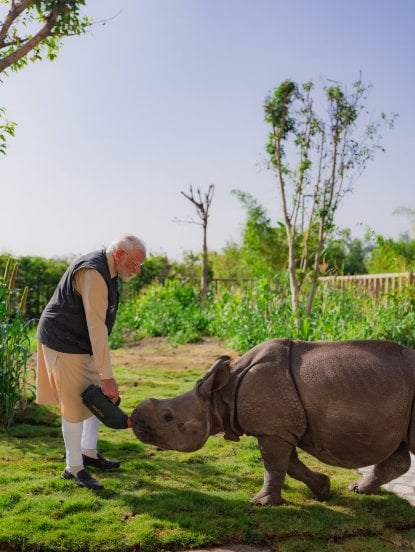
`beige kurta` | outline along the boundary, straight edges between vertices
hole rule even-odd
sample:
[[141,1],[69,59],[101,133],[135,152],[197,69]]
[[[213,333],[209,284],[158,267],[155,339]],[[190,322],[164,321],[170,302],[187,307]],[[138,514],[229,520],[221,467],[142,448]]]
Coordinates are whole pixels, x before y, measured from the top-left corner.
[[[105,321],[108,304],[108,288],[102,276],[98,271],[91,269],[81,269],[76,272],[74,279],[74,288],[82,297],[93,354],[71,354],[55,351],[39,343],[37,354],[37,379],[36,383],[37,395],[36,399],[39,404],[60,404],[62,416],[69,421],[78,422],[91,416],[90,411],[83,405],[80,394],[90,383],[99,384],[101,379],[109,379],[113,377],[108,340],[108,333]],[[115,264],[111,255],[107,255],[111,278],[116,276]]]

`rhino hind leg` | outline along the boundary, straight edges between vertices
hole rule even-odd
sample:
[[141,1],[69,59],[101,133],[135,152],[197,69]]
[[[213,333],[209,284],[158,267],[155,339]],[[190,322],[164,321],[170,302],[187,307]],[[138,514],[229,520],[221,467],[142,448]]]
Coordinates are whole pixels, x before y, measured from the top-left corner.
[[308,486],[317,500],[322,501],[328,498],[330,491],[330,478],[324,474],[317,472],[311,470],[300,461],[297,454],[297,451],[294,449],[291,454],[287,474],[291,477],[302,482]]
[[409,469],[411,462],[408,446],[406,443],[401,443],[397,450],[389,457],[375,466],[361,479],[349,485],[349,490],[359,493],[366,494],[373,494],[379,492],[381,486],[405,473]]

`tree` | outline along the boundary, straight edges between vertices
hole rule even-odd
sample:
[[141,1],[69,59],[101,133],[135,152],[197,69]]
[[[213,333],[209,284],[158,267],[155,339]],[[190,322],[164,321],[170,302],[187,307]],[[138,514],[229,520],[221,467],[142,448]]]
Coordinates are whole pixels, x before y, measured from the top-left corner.
[[327,242],[324,252],[324,260],[327,265],[326,274],[337,274],[344,275],[363,274],[367,273],[366,262],[373,248],[373,244],[369,235],[365,236],[364,240],[352,237],[350,229],[337,229],[335,234],[331,235]]
[[247,218],[245,226],[243,230],[241,253],[242,261],[246,267],[245,271],[251,278],[270,276],[284,268],[287,251],[287,247],[284,238],[284,230],[282,225],[273,227],[264,207],[258,203],[256,199],[250,194],[237,190],[232,190],[232,194],[237,197],[245,208],[247,213]]
[[201,222],[192,221],[194,220],[186,221],[195,224],[200,224],[203,229],[202,263],[201,292],[202,297],[206,296],[208,289],[209,273],[208,258],[207,235],[207,231],[209,214],[209,210],[212,202],[215,186],[210,183],[208,190],[203,197],[200,188],[197,188],[195,196],[191,185],[189,189],[189,193],[181,192],[182,195],[186,198],[196,207],[196,212]]
[[378,273],[411,272],[415,271],[415,240],[411,240],[408,235],[403,235],[398,240],[386,239],[381,236],[377,236],[376,244],[367,263],[368,268],[370,273]]
[[69,259],[47,259],[40,257],[19,257],[15,259],[7,255],[0,255],[0,273],[5,270],[10,258],[19,265],[19,269],[15,281],[15,294],[22,293],[24,288],[28,287],[29,291],[26,303],[25,312],[26,316],[30,319],[38,318],[46,305],[62,275],[70,264]]
[[128,299],[137,297],[141,290],[155,282],[162,284],[170,277],[172,270],[172,265],[169,260],[165,255],[157,255],[149,254],[139,274],[136,274],[129,282],[120,282],[120,294],[124,299]]
[[233,241],[228,241],[219,253],[214,251],[209,252],[209,258],[210,266],[215,277],[215,278],[230,279],[246,279],[250,278],[250,274],[242,256],[241,247]]
[[[56,58],[64,37],[82,34],[91,24],[91,20],[87,17],[80,15],[80,8],[85,5],[85,0],[2,0],[1,4],[7,4],[8,7],[0,6],[0,74],[7,74],[8,69],[15,71],[21,69],[29,63],[46,59],[52,60]],[[4,107],[0,107],[0,153],[5,154],[6,149],[7,135],[14,135],[15,123],[6,120]]]
[[381,148],[381,127],[393,125],[395,115],[387,116],[382,113],[377,121],[362,122],[367,114],[365,105],[370,88],[360,79],[352,85],[352,92],[348,93],[345,87],[338,84],[323,87],[322,96],[327,106],[321,115],[317,111],[314,97],[315,87],[313,81],[300,85],[287,79],[267,97],[264,104],[265,119],[271,126],[266,150],[269,156],[269,164],[274,169],[280,192],[288,250],[288,268],[290,283],[292,307],[298,318],[300,297],[305,287],[307,292],[306,315],[311,312],[325,244],[328,236],[333,229],[335,214],[345,194],[352,191],[353,185],[377,150]]
[[414,209],[407,207],[400,207],[396,209],[393,212],[394,215],[403,216],[409,217],[409,218],[411,222],[411,230],[414,236],[415,236],[415,209]]

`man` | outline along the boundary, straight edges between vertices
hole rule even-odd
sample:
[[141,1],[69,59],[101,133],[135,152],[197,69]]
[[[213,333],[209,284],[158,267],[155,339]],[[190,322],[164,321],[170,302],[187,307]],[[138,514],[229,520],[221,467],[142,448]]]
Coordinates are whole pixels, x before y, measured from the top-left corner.
[[118,468],[120,463],[103,457],[97,450],[99,420],[82,404],[81,393],[89,384],[98,384],[105,395],[115,402],[119,397],[118,388],[112,372],[108,338],[114,324],[118,306],[118,276],[125,282],[139,272],[146,257],[146,247],[137,236],[125,235],[111,244],[107,249],[86,254],[73,262],[62,277],[51,299],[42,314],[38,325],[37,386],[37,403],[42,404],[59,404],[62,417],[62,431],[66,453],[66,467],[61,475],[65,479],[72,479],[78,486],[101,490],[104,486],[86,470],[87,465],[107,470]]

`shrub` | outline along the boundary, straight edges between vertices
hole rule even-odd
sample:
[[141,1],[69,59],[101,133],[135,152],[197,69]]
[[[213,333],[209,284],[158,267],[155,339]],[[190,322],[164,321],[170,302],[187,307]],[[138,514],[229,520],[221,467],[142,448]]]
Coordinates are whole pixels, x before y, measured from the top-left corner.
[[148,288],[135,300],[121,306],[112,337],[112,346],[120,346],[129,335],[135,339],[146,336],[167,336],[172,342],[181,343],[198,340],[207,335],[213,335],[226,341],[229,346],[242,353],[265,340],[273,338],[287,338],[314,341],[323,340],[374,339],[388,339],[410,346],[415,347],[415,291],[410,288],[375,299],[356,289],[338,289],[325,285],[318,288],[311,316],[305,316],[305,306],[300,304],[303,313],[298,324],[292,313],[288,281],[284,275],[279,275],[271,281],[257,280],[249,291],[235,287],[215,296],[212,292],[203,302],[195,288],[183,281],[171,280],[162,285],[154,284]]
[[271,282],[265,281],[257,281],[249,292],[243,292],[236,288],[232,291],[226,292],[219,296],[214,304],[210,305],[212,312],[210,318],[210,330],[211,334],[227,341],[230,346],[242,352],[247,350],[264,340],[276,337],[296,337],[293,333],[294,324],[289,299],[285,282],[280,279],[275,279]]
[[371,311],[369,320],[370,324],[370,333],[373,338],[384,339],[395,341],[410,347],[415,347],[415,290],[408,287],[405,291],[385,295],[378,299],[373,310]]
[[164,285],[155,283],[150,286],[132,302],[120,306],[116,324],[111,339],[111,345],[122,343],[127,336],[138,338],[149,336],[168,336],[173,343],[185,343],[199,340],[207,333],[207,314],[203,308],[199,293],[194,287],[179,280],[167,280]]
[[23,314],[24,306],[27,295],[27,287],[21,297],[14,288],[17,270],[17,262],[11,271],[9,262],[6,266],[4,277],[0,277],[0,424],[4,426],[10,425],[17,410],[24,407],[26,397],[27,379],[27,363],[29,352],[29,325]]

